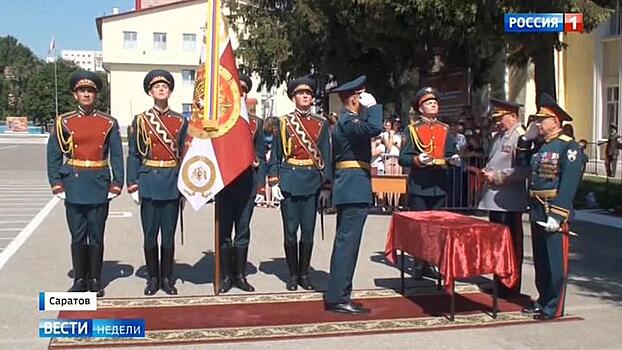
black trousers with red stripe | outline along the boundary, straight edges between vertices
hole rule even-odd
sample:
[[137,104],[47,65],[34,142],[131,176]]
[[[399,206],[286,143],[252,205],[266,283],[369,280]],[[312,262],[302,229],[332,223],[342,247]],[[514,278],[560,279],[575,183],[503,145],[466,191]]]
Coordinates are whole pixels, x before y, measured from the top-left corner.
[[567,224],[562,225],[563,232],[546,232],[544,228],[537,224],[532,219],[531,224],[531,230],[533,249],[533,258],[535,270],[536,281],[536,285],[539,295],[536,303],[543,311],[543,313],[550,317],[560,317],[564,315],[564,306],[568,272],[569,237]]

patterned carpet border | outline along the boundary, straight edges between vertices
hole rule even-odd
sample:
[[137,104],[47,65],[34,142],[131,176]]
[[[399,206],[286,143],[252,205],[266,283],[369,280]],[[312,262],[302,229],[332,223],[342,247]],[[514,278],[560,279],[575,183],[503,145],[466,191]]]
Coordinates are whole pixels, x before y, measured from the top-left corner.
[[[449,329],[490,327],[541,322],[519,312],[498,313],[496,320],[487,314],[465,315],[457,315],[453,322],[444,317],[436,317],[337,322],[297,325],[245,327],[210,329],[170,330],[160,331],[146,331],[146,338],[136,339],[107,339],[61,338],[53,339],[50,343],[50,349],[80,347],[141,346],[175,344],[210,343],[276,340],[315,337],[346,336],[369,334],[426,331],[436,331]],[[553,322],[576,320],[583,319],[576,316],[566,316]]]
[[[167,297],[114,298],[108,298],[98,299],[98,309],[123,308],[165,307],[182,306],[215,305],[245,304],[262,303],[274,303],[300,301],[315,301],[322,300],[323,295],[319,292],[285,292],[283,293],[270,293],[228,294],[224,295]],[[356,290],[352,292],[353,299],[383,298],[403,295],[391,289],[371,289],[369,290]],[[445,290],[439,290],[433,286],[407,289],[404,296],[433,295],[438,295],[445,294]],[[460,294],[474,293],[479,292],[477,286],[469,285],[464,285],[460,286],[456,286],[455,291]]]

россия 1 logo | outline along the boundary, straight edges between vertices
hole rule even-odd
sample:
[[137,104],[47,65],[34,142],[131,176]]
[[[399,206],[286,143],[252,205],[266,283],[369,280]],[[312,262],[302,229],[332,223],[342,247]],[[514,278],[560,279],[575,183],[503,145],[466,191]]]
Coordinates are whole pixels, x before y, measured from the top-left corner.
[[547,32],[583,32],[583,15],[580,13],[509,13],[504,15],[504,31],[507,33],[524,33]]

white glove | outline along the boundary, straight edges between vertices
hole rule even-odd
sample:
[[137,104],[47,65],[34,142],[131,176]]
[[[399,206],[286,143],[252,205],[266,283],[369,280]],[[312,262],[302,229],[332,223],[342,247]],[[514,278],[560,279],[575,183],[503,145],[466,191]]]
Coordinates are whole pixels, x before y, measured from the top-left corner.
[[417,157],[418,161],[422,164],[427,164],[432,161],[432,160],[428,154],[424,152],[422,153],[420,153]]
[[376,100],[372,94],[366,92],[362,92],[359,97],[360,104],[368,108],[374,105],[376,105]]
[[62,200],[65,200],[66,199],[66,195],[64,191],[62,192],[58,192],[60,193],[55,194],[56,197]]
[[265,196],[261,194],[257,193],[259,194],[256,194],[254,201],[255,204],[259,204],[264,202],[265,200]]
[[527,128],[523,137],[526,140],[532,140],[536,139],[539,135],[539,124],[535,122],[532,122]]
[[136,191],[131,193],[131,196],[135,204],[138,205],[140,204],[140,200],[139,191]]
[[283,195],[279,186],[277,185],[275,185],[271,187],[271,190],[272,198],[277,201],[281,201],[285,199]]
[[119,195],[111,192],[108,192],[108,194],[107,199],[110,200],[111,200],[117,197]]
[[321,191],[318,198],[318,203],[321,208],[328,208],[330,205],[331,194],[330,190],[321,190]]
[[457,154],[453,154],[448,161],[451,165],[455,166],[459,166],[461,163],[461,159],[459,155]]
[[559,231],[560,227],[560,223],[554,218],[550,216],[549,216],[547,220],[545,230],[548,232],[555,232]]

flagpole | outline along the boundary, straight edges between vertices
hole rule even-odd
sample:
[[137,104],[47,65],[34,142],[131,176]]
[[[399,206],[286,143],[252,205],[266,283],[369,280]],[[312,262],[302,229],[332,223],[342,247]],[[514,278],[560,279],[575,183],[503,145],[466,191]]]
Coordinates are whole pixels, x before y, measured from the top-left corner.
[[55,108],[56,116],[60,115],[59,114],[58,97],[58,93],[57,74],[57,60],[55,56],[54,58],[54,71],[55,91]]
[[219,204],[217,198],[214,203],[215,210],[214,211],[215,215],[214,242],[215,263],[214,284],[214,294],[219,296],[220,292],[221,273],[220,262],[221,257],[220,255],[221,251],[220,246],[220,235],[219,212]]

